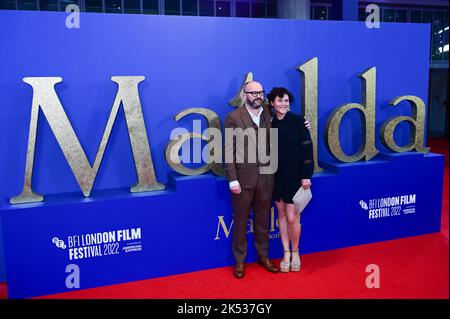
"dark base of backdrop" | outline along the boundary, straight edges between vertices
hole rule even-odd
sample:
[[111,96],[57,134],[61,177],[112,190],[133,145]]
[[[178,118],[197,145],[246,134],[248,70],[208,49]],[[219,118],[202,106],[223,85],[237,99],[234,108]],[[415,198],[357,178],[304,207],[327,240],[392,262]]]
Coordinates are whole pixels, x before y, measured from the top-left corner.
[[[73,290],[74,276],[78,276],[80,289],[102,286],[226,266],[234,262],[231,252],[232,219],[231,198],[226,179],[209,174],[187,177],[171,174],[166,190],[132,195],[127,189],[94,192],[90,198],[82,198],[81,193],[47,196],[44,203],[11,206],[6,204],[1,208],[9,298],[24,298]],[[346,164],[320,163],[327,170],[313,177],[313,199],[301,216],[302,230],[301,254],[436,232],[440,231],[442,196],[442,180],[444,157],[436,154],[402,153],[398,154],[381,154],[371,161]],[[276,210],[271,210],[270,257],[277,258],[283,256],[276,219]],[[381,199],[395,197],[407,200],[414,198],[414,203],[402,203],[387,208],[387,213],[381,217],[370,211],[372,205]],[[249,228],[249,262],[256,259],[250,223]],[[109,238],[93,238],[87,235],[108,232]],[[361,201],[370,207],[364,209]]]

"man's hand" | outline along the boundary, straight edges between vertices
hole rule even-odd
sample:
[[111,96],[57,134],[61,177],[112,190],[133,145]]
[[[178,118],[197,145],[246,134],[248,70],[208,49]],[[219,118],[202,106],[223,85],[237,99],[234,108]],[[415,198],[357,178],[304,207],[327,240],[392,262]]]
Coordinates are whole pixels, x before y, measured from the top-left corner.
[[310,124],[306,117],[303,118],[305,118],[305,122],[304,123],[307,129],[310,130]]
[[232,193],[237,195],[241,193],[241,188],[238,184],[238,186],[231,187],[230,190]]
[[302,179],[301,184],[302,182],[302,188],[304,189],[308,189],[310,188],[312,184],[310,180],[311,179]]

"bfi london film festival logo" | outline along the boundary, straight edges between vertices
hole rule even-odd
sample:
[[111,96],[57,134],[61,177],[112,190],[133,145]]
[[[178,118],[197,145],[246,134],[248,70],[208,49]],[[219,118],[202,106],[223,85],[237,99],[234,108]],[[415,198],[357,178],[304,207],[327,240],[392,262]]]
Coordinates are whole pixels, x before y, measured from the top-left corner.
[[[105,256],[118,255],[122,253],[130,253],[142,251],[142,232],[140,227],[134,228],[85,234],[68,236],[66,242],[58,237],[53,237],[51,241],[58,249],[66,250],[70,261],[96,258]],[[65,272],[69,274],[66,278],[66,284],[67,289],[80,288],[80,269],[78,265],[72,263],[66,266]]]
[[52,239],[52,243],[54,243],[56,247],[63,249],[65,249],[68,247],[65,244],[63,240],[61,240],[57,237],[53,237]]
[[361,199],[359,202],[360,207],[368,213],[368,220],[374,220],[382,218],[399,216],[403,215],[414,214],[416,211],[416,194],[406,194],[408,195],[395,196],[379,198],[371,199],[367,202]]

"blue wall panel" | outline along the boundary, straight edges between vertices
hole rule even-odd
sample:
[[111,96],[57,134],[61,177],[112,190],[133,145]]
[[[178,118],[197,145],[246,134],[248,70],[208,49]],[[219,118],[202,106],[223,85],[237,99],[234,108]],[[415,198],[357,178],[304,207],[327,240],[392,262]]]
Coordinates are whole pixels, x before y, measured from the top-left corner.
[[[229,228],[231,221],[230,197],[225,178],[212,176],[183,177],[173,172],[164,159],[164,150],[173,129],[181,125],[191,131],[194,114],[176,123],[174,116],[185,108],[200,107],[212,109],[222,120],[232,108],[227,103],[236,93],[246,72],[252,71],[268,92],[273,86],[285,86],[295,93],[292,111],[299,113],[301,79],[296,67],[314,57],[319,58],[319,159],[327,171],[315,175],[313,182],[314,199],[303,215],[302,252],[306,253],[439,231],[443,164],[442,156],[411,153],[392,155],[380,142],[378,136],[381,125],[392,116],[412,114],[408,103],[404,102],[394,108],[388,104],[392,98],[403,95],[415,95],[427,102],[429,47],[429,25],[383,23],[381,29],[367,29],[363,22],[309,21],[99,14],[82,13],[80,30],[65,28],[66,13],[0,11],[0,100],[2,104],[0,120],[0,194],[7,278],[10,297],[19,298],[65,291],[66,266],[72,262],[80,266],[81,288],[85,288],[229,265],[232,261],[231,242],[220,227],[220,239],[215,240],[220,216]],[[128,189],[136,180],[123,111],[119,112],[90,200],[83,198],[75,179],[42,113],[39,122],[33,185],[37,192],[48,195],[44,204],[9,206],[8,199],[22,191],[32,96],[32,88],[21,80],[31,76],[58,76],[64,79],[55,88],[76,133],[91,162],[94,158],[118,87],[110,78],[119,75],[143,75],[147,79],[138,86],[157,179],[167,185],[167,190],[143,194],[129,194]],[[382,153],[371,161],[340,165],[328,151],[324,143],[325,124],[333,109],[345,103],[361,103],[361,81],[357,76],[374,65],[377,69],[376,118],[377,137],[376,146]],[[141,251],[124,253],[123,248],[131,242],[120,243],[120,254],[69,261],[69,247],[63,250],[51,242],[54,236],[67,241],[68,236],[132,228],[142,228]],[[358,202],[415,193],[415,213],[371,219]],[[355,152],[360,144],[357,112],[350,112],[342,122],[341,141],[346,152]],[[270,256],[279,257],[282,252],[277,229],[273,226]],[[406,144],[409,139],[409,129],[403,125],[395,132],[398,144]],[[175,252],[181,263],[168,265],[164,261]],[[249,261],[255,258],[251,239]]]

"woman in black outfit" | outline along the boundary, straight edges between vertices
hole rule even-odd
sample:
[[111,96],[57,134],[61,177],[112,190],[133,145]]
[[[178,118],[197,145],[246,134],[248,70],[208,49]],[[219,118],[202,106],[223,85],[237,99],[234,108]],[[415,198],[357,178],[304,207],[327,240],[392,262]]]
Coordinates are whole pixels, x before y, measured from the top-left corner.
[[[310,188],[311,184],[310,179],[313,174],[314,169],[313,156],[313,147],[310,134],[303,121],[302,117],[289,111],[289,104],[293,99],[292,95],[286,88],[275,87],[268,95],[268,100],[273,112],[272,128],[278,128],[278,169],[275,175],[273,198],[277,207],[280,233],[284,252],[284,256],[280,264],[280,271],[284,272],[293,271],[299,271],[301,263],[298,248],[301,229],[300,218],[299,212],[297,212],[292,200],[295,194],[301,186],[305,189]],[[292,243],[292,254],[289,248],[289,243]]]

